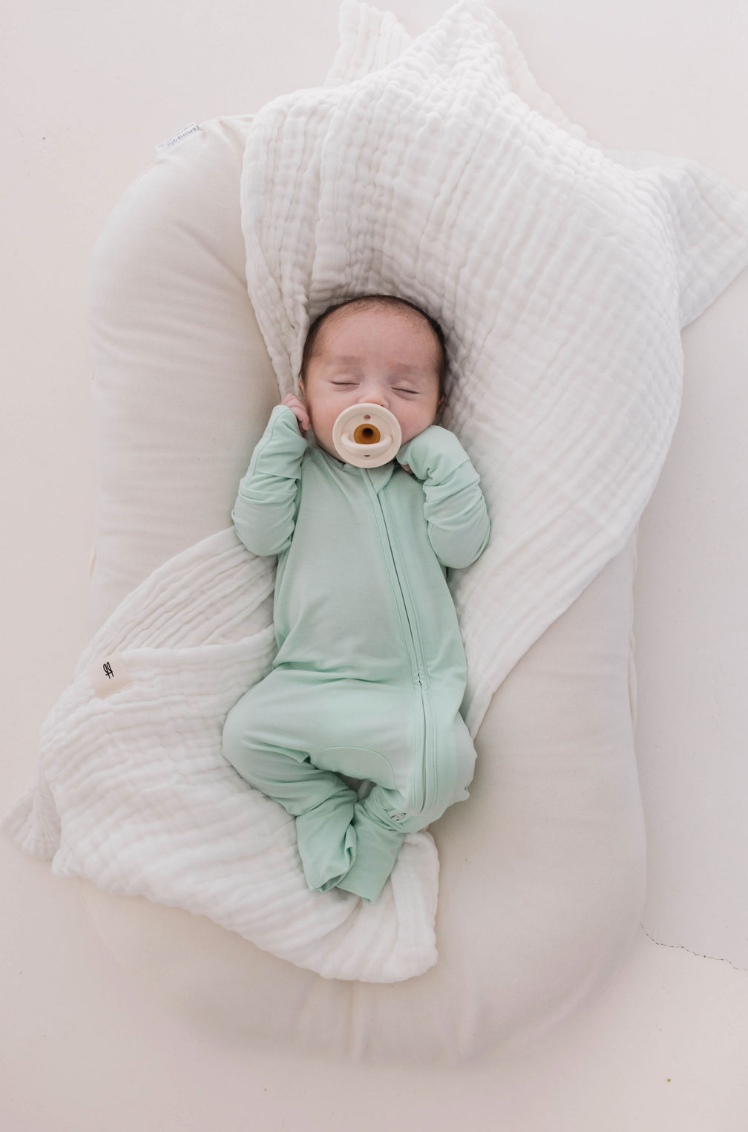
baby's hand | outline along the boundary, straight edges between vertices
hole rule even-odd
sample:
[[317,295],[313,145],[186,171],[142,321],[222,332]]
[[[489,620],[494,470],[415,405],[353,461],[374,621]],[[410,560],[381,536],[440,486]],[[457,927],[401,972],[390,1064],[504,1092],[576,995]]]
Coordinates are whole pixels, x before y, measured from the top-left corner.
[[309,417],[305,405],[296,395],[289,393],[283,399],[281,403],[291,408],[297,418],[301,432],[306,432],[310,426]]

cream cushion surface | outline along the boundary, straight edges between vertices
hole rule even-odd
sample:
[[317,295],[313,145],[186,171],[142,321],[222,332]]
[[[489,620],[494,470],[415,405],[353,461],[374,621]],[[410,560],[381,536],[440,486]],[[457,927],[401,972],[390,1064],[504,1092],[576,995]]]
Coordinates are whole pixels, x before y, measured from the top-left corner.
[[[431,827],[441,862],[436,928],[439,962],[421,977],[390,985],[327,980],[275,957],[205,918],[137,898],[114,897],[80,881],[97,929],[121,963],[168,1000],[172,1009],[241,1039],[317,1055],[333,1052],[359,1059],[423,1062],[475,1059],[497,1045],[517,1044],[562,1018],[609,975],[634,937],[644,899],[645,857],[644,830],[633,743],[635,700],[632,625],[636,530],[623,549],[522,657],[496,692],[476,739],[478,762],[468,804],[451,809]],[[92,635],[125,596],[163,562],[206,536],[228,526],[236,489],[280,392],[247,294],[238,186],[249,115],[208,120],[165,149],[117,203],[93,250],[88,292],[99,482],[87,627]]]

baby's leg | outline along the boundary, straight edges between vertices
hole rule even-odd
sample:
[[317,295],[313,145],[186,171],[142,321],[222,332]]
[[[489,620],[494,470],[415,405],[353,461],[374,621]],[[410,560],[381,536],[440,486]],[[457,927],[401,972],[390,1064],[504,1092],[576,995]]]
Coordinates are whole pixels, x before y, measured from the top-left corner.
[[[263,681],[248,691],[229,711],[223,728],[222,751],[225,758],[249,784],[280,804],[295,817],[298,848],[309,890],[325,892],[336,885],[349,870],[356,856],[356,835],[352,822],[357,795],[332,771],[318,769],[310,763],[308,754],[292,745],[295,738],[292,727],[284,729],[284,717],[271,711],[269,723],[267,705],[263,706]],[[286,706],[286,722],[290,714]]]
[[406,835],[398,822],[390,817],[388,810],[382,803],[381,795],[391,796],[394,792],[376,785],[365,799],[355,803],[353,823],[356,833],[356,853],[354,862],[342,879],[337,882],[337,887],[360,896],[367,904],[376,901],[393,870]]
[[464,720],[458,714],[453,725],[454,742],[449,742],[446,735],[437,745],[437,788],[435,802],[428,811],[413,806],[401,791],[376,785],[365,799],[356,802],[353,822],[357,837],[357,850],[354,864],[337,885],[341,889],[357,894],[367,902],[376,901],[394,867],[406,833],[420,831],[436,820],[453,804],[469,797],[467,788],[473,777],[476,758],[476,751]]

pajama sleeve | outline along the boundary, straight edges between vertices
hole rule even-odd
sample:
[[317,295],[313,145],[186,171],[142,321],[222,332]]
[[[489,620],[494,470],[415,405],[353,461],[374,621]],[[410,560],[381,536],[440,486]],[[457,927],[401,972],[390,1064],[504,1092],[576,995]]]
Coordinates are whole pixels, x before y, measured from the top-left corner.
[[274,407],[264,433],[253,451],[248,470],[240,482],[236,499],[231,515],[237,536],[248,550],[258,556],[268,556],[282,553],[290,547],[295,524],[296,504],[302,460],[309,443],[301,434],[296,416],[289,406],[281,404]]
[[485,499],[479,485],[480,478],[456,435],[440,426],[431,425],[400,448],[396,457],[398,462],[409,466],[417,479],[422,480],[425,497],[424,510],[429,540],[438,559],[444,567],[462,568],[472,564],[482,553],[489,541],[491,526]]

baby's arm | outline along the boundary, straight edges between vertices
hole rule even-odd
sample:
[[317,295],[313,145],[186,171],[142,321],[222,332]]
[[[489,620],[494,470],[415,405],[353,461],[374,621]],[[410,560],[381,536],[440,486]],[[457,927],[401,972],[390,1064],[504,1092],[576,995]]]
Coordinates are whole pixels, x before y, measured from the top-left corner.
[[264,433],[254,449],[247,472],[240,482],[237,497],[231,515],[237,535],[246,548],[259,557],[279,554],[289,548],[294,531],[296,499],[301,471],[301,463],[309,442],[301,435],[295,414],[285,403],[274,407]]
[[408,464],[417,478],[423,481],[425,498],[424,511],[430,543],[440,562],[446,567],[463,568],[473,563],[482,553],[489,541],[491,525],[484,496],[479,486],[480,478],[456,435],[440,426],[431,425],[400,448],[396,457],[399,463]]

